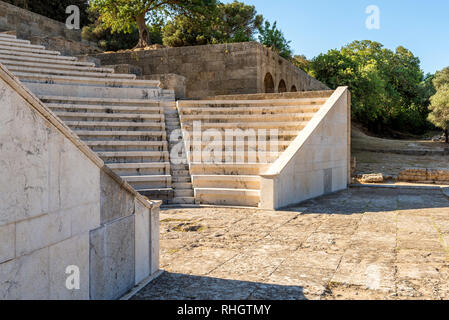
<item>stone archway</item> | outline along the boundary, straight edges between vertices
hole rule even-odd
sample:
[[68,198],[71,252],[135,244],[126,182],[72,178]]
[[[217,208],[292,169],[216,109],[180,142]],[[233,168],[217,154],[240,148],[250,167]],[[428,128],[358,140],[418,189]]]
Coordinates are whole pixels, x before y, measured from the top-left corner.
[[283,93],[287,92],[287,88],[286,84],[284,80],[281,80],[278,87],[278,93]]
[[265,77],[264,82],[265,93],[274,93],[275,88],[274,87],[274,81],[272,75],[269,73],[267,73]]
[[293,85],[290,91],[291,92],[297,92],[297,89],[295,85]]

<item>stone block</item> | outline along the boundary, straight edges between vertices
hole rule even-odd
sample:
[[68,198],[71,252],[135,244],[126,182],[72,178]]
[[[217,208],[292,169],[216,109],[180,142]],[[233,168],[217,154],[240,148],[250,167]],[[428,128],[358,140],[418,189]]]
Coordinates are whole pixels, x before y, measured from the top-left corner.
[[69,215],[57,214],[47,214],[42,216],[22,221],[16,224],[16,256],[20,256],[56,243],[71,237],[71,218]]
[[108,175],[105,172],[101,171],[100,176],[101,195],[100,199],[101,203],[101,224],[109,223],[114,220],[128,216],[134,214],[135,210],[134,196],[129,192],[124,189],[115,181]]
[[95,202],[95,203],[84,205],[64,211],[63,214],[70,216],[71,220],[71,235],[73,236],[80,235],[100,227],[100,202]]
[[32,254],[23,256],[0,265],[0,300],[33,300],[40,299],[42,300],[49,299],[49,249],[45,248],[34,252]]
[[6,261],[13,259],[15,256],[15,224],[10,224],[8,225],[0,226],[0,264]]
[[96,300],[100,300],[117,299],[133,287],[135,283],[135,216],[133,215],[115,221],[91,232],[90,235],[90,298]]
[[155,208],[152,208],[150,218],[150,262],[151,274],[153,274],[159,270],[160,264],[160,217],[159,219],[160,213],[160,208],[159,207]]
[[135,279],[135,284],[138,284],[150,275],[150,210],[144,206],[137,200],[135,202],[136,207],[135,220]]
[[[50,299],[59,300],[85,300],[89,299],[89,233],[87,232],[83,234],[69,239],[49,247],[49,259],[50,281]],[[79,275],[80,285],[79,289],[69,290],[66,286],[67,279],[71,274],[66,273],[68,266],[76,266],[79,270]]]

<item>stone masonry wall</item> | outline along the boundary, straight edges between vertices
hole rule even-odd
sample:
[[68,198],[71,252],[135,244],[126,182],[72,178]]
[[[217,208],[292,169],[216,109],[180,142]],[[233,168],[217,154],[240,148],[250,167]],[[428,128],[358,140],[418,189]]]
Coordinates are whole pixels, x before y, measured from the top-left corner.
[[172,48],[166,48],[155,50],[129,51],[99,54],[93,56],[101,60],[102,65],[108,65],[129,64],[139,66],[143,71],[143,76],[147,77],[156,74],[177,74],[186,78],[186,98],[195,99],[218,95],[261,93],[265,92],[264,79],[268,72],[273,76],[276,91],[280,81],[284,80],[288,89],[295,85],[298,91],[321,90],[326,90],[327,87],[273,52],[256,42]]
[[[11,299],[114,299],[120,297],[137,284],[158,271],[159,203],[145,200],[115,174],[55,116],[0,64],[0,300]],[[69,266],[79,267],[80,290],[68,290],[65,282],[70,274],[65,274]]]
[[0,32],[5,31],[10,31],[15,33],[19,39],[23,39],[30,40],[33,44],[44,45],[49,50],[56,50],[68,55],[75,55],[97,53],[101,50],[95,45],[89,42],[82,40],[80,31],[67,29],[63,23],[12,5],[11,4],[0,1]]

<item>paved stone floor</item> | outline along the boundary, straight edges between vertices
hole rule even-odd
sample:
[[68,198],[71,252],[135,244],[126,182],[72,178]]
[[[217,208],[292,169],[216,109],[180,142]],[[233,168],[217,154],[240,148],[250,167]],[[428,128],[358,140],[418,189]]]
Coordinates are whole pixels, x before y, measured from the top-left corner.
[[139,292],[133,299],[449,299],[449,200],[440,191],[412,190],[391,190],[357,188],[309,201],[287,211],[278,212],[246,209],[212,208],[162,210],[161,215],[161,263],[165,273]]

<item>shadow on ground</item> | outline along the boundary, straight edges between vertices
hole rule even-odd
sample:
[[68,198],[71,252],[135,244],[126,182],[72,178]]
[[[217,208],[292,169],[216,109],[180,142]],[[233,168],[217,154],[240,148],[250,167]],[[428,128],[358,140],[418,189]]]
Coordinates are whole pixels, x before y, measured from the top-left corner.
[[363,214],[367,212],[391,212],[401,210],[432,209],[446,208],[449,207],[449,199],[445,196],[441,190],[430,190],[422,189],[418,190],[406,189],[396,189],[352,188],[350,189],[304,202],[298,205],[290,207],[284,210],[291,211],[298,211],[307,214],[338,214],[342,215]]
[[286,286],[253,282],[223,279],[201,276],[164,272],[161,276],[152,282],[132,298],[134,300],[306,300],[303,292],[303,288],[298,286]]

